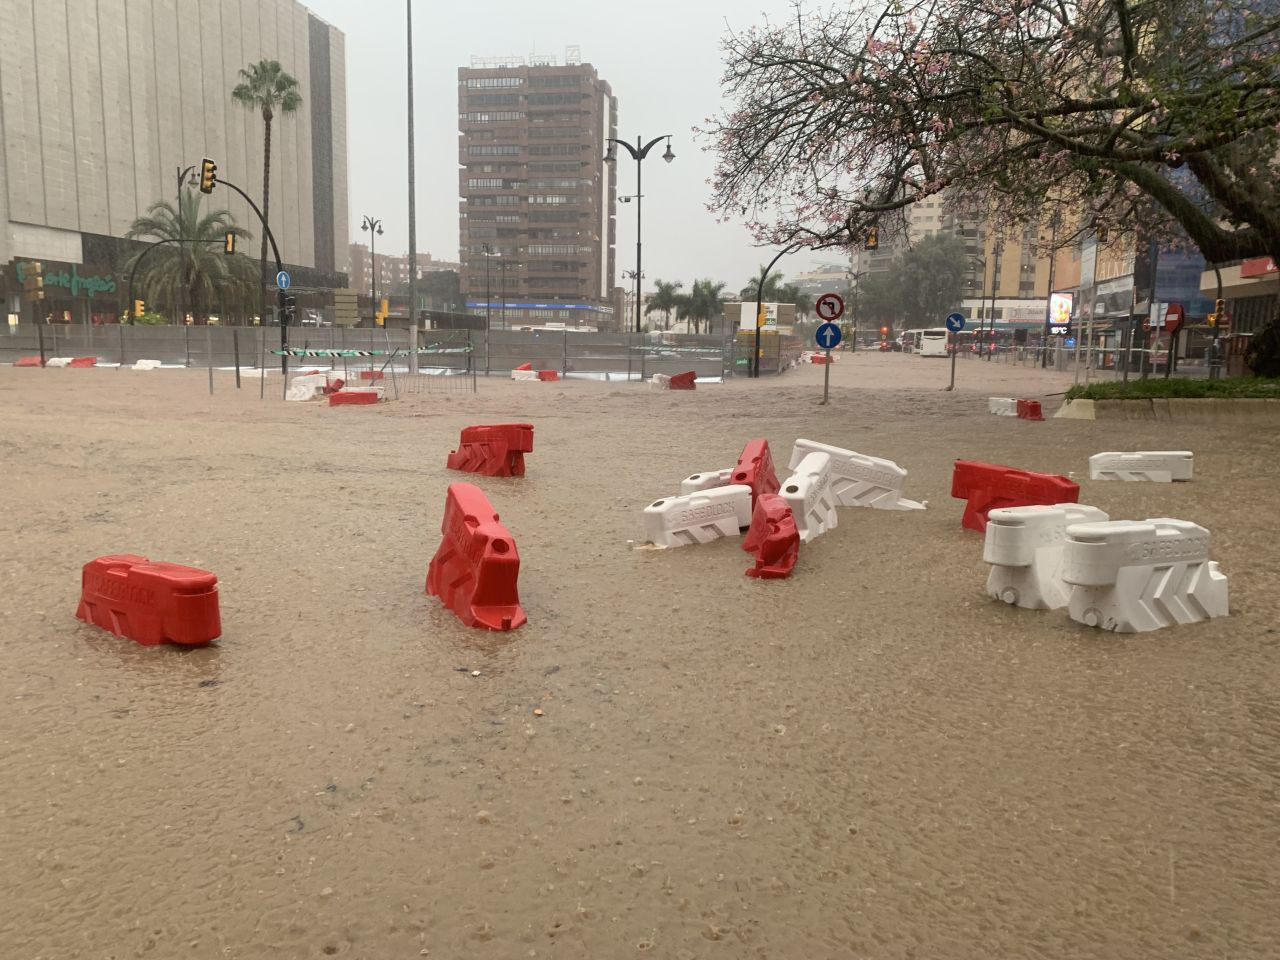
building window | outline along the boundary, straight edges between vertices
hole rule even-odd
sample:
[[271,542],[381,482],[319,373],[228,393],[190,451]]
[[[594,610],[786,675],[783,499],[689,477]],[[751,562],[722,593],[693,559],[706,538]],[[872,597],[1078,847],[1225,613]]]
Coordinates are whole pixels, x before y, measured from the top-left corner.
[[531,126],[528,132],[529,138],[548,139],[577,138],[581,136],[586,132],[580,127],[545,127]]
[[472,145],[468,147],[468,155],[475,156],[518,156],[520,152],[520,147],[516,145]]
[[530,204],[562,205],[577,204],[581,198],[571,196],[559,195],[531,195],[527,198]]
[[528,149],[529,155],[534,156],[563,155],[568,155],[580,153],[585,149],[585,145],[578,143],[572,144],[531,144]]
[[469,178],[466,185],[470,188],[502,188],[505,181],[501,178]]
[[523,85],[523,79],[519,77],[486,77],[482,78],[470,78],[465,81],[465,86],[469,88],[504,88],[517,87]]
[[498,111],[496,112],[476,112],[464,114],[462,118],[467,122],[476,123],[483,123],[513,121],[524,119],[524,114],[517,111]]
[[583,81],[583,76],[579,74],[570,74],[558,75],[530,75],[529,80],[529,87],[579,86]]

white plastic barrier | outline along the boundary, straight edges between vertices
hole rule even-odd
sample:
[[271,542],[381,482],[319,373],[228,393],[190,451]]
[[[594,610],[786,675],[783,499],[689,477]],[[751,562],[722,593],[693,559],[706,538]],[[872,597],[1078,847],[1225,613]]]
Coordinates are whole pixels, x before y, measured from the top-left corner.
[[1017,400],[1013,398],[992,397],[988,399],[989,413],[994,415],[1016,417],[1017,415]]
[[750,526],[752,509],[751,488],[744,485],[729,485],[710,490],[658,500],[645,508],[643,520],[646,540],[660,547],[674,547],[707,542],[722,538],[740,535],[742,529]]
[[1228,584],[1217,563],[1209,560],[1209,531],[1195,523],[1167,518],[1142,520],[1068,525],[1062,577],[1072,587],[1068,607],[1071,618],[1086,625],[1122,632],[1150,631],[1175,624],[1186,624],[1228,614]]
[[728,485],[734,471],[732,467],[714,471],[706,471],[689,476],[681,482],[681,494],[686,495]]
[[511,372],[511,379],[517,381],[538,381],[538,372],[534,370],[521,370],[513,369]]
[[47,359],[44,365],[48,368],[61,367],[67,367],[74,358],[68,357],[56,357]]
[[1147,451],[1119,452],[1114,451],[1095,454],[1089,458],[1090,478],[1094,480],[1149,481],[1156,482],[1189,481],[1193,478],[1193,453],[1189,451]]
[[992,509],[989,513],[984,545],[983,560],[992,565],[987,582],[987,593],[993,598],[1027,609],[1056,609],[1067,606],[1072,588],[1061,578],[1067,526],[1072,524],[1106,522],[1110,517],[1097,507],[1072,503],[1049,506],[1042,505]]
[[161,367],[161,361],[153,359],[138,359],[133,365],[132,369],[137,370],[153,370]]
[[868,507],[889,510],[925,510],[925,504],[903,498],[901,494],[908,471],[892,461],[865,455],[849,450],[805,439],[798,439],[793,446],[789,468],[795,470],[806,456],[819,451],[830,457],[831,484],[836,503],[840,506]]
[[832,485],[832,464],[830,455],[823,452],[812,452],[802,457],[792,468],[792,475],[784,481],[779,492],[791,508],[802,543],[807,542],[839,525],[835,497]]
[[662,390],[670,390],[670,376],[662,374],[654,374],[649,382],[651,389]]
[[309,401],[322,394],[328,383],[328,375],[323,373],[299,375],[291,379],[289,387],[286,393],[286,400],[302,402]]

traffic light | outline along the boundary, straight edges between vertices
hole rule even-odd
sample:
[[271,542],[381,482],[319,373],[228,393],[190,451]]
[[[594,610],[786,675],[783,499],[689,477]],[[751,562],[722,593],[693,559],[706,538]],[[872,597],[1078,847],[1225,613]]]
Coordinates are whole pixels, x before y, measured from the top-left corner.
[[283,317],[283,321],[286,325],[294,319],[296,312],[296,297],[292,295],[286,295],[281,298],[281,302]]
[[27,261],[23,266],[22,274],[23,278],[22,282],[24,293],[30,294],[30,299],[36,301],[45,299],[44,289],[43,266],[40,261]]
[[236,235],[231,232],[226,232],[224,236],[224,255],[233,255],[235,251]]
[[887,335],[890,329],[886,326],[880,326],[880,332],[882,336]]
[[216,175],[217,167],[216,163],[212,160],[208,158],[203,158],[201,165],[201,172],[199,189],[203,193],[210,194],[216,185],[217,179]]
[[379,308],[376,314],[376,322],[378,326],[385,326],[385,320],[389,312],[389,306],[388,299],[382,298],[380,301]]
[[1212,328],[1217,326],[1218,320],[1217,314],[1211,313],[1206,316],[1207,325]]
[[1215,307],[1214,312],[1220,317],[1226,312],[1225,299],[1217,299],[1215,302]]
[[766,308],[761,304],[757,317],[757,328],[763,328],[766,323]]
[[141,318],[145,312],[145,301],[141,299],[135,299],[134,301],[133,314],[135,318]]
[[868,228],[865,238],[864,250],[868,251],[876,251],[878,248],[878,227],[872,226]]

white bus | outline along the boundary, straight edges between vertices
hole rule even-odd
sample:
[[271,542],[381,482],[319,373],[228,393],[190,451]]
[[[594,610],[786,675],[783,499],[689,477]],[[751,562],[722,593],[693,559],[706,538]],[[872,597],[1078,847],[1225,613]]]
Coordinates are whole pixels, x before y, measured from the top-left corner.
[[944,357],[948,355],[948,330],[944,328],[930,328],[913,331],[914,342],[913,347],[914,352],[926,357]]

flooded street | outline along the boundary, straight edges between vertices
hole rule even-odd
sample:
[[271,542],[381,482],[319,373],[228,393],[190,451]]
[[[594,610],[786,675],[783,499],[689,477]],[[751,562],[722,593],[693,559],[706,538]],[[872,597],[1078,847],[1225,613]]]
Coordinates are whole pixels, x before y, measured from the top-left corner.
[[[478,394],[423,395],[369,409],[281,403],[223,377],[210,398],[202,371],[0,370],[0,442],[9,490],[0,546],[1,957],[10,960],[162,958],[776,958],[1135,960],[1275,958],[1280,936],[1280,656],[1278,428],[1146,422],[1018,421],[986,415],[987,393],[1064,391],[1069,378],[966,361],[949,395],[942,361],[864,353],[833,368],[831,406],[820,407],[821,368],[673,394],[622,384],[480,382]],[[949,482],[956,457],[1076,475],[1084,501],[1123,519],[1170,516],[1203,524],[1231,585],[1231,617],[1143,635],[1103,634],[1070,622],[1065,611],[1018,610],[987,600],[981,535],[962,530]],[[923,513],[841,510],[838,529],[803,547],[792,580],[755,582],[737,540],[665,552],[636,550],[643,508],[692,473],[732,465],[745,441],[767,436],[781,477],[797,436],[894,459],[910,471],[904,495],[930,503]],[[101,554],[131,552],[206,568],[220,577],[223,638],[208,649],[146,648],[75,620],[81,564]],[[423,591],[449,483],[465,478],[484,489],[518,544],[527,627],[503,636],[468,630]],[[463,425],[533,422],[536,442],[523,479],[480,479],[444,469]],[[1172,485],[1089,482],[1089,454],[1122,449],[1193,449],[1197,481]]]

